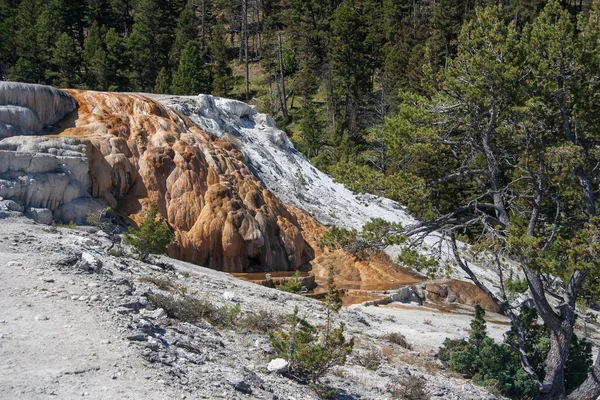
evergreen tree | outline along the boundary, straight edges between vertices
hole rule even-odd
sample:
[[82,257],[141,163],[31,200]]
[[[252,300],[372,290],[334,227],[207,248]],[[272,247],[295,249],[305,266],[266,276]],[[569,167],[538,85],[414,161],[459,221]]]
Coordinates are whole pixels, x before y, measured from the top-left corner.
[[113,91],[122,91],[131,90],[125,69],[130,62],[126,50],[126,45],[124,40],[114,28],[110,28],[106,33],[104,41],[106,48],[107,55],[106,60],[106,66],[105,71],[108,88],[106,89]]
[[181,53],[188,42],[197,40],[197,33],[194,6],[192,2],[188,2],[188,3],[181,13],[177,22],[177,27],[175,31],[175,40],[169,56],[171,65],[176,66],[179,64]]
[[135,10],[133,30],[127,42],[128,54],[131,61],[131,81],[133,85],[133,90],[137,90],[150,92],[154,89],[156,78],[162,64],[161,59],[159,38],[161,15],[161,11],[156,0],[140,0]]
[[107,59],[108,55],[106,50],[106,46],[104,42],[106,32],[97,25],[95,22],[89,30],[85,40],[82,54],[84,68],[85,66],[86,87],[95,90],[107,90],[110,85],[107,70]]
[[171,78],[167,70],[164,66],[159,72],[154,89],[154,93],[161,94],[167,94],[171,93]]
[[232,71],[229,65],[229,60],[225,26],[222,21],[218,21],[214,27],[212,33],[212,38],[209,49],[212,61],[211,64],[212,80],[213,94],[217,96],[227,97],[231,90],[232,86]]
[[0,80],[5,80],[8,70],[17,60],[15,49],[16,48],[15,33],[17,29],[16,21],[17,1],[9,0],[0,0]]
[[333,108],[341,122],[336,128],[338,140],[342,140],[342,134],[347,133],[349,138],[353,139],[363,133],[359,113],[364,101],[365,95],[369,93],[371,88],[371,72],[365,46],[366,32],[362,17],[350,2],[345,2],[336,9],[332,23],[332,32],[330,56],[331,60],[331,77],[334,90],[330,96],[334,106]]
[[209,76],[205,65],[202,53],[198,50],[198,46],[196,42],[188,42],[182,52],[179,65],[173,75],[171,88],[172,94],[185,95],[196,95],[200,93],[210,93],[210,87]]
[[46,64],[44,59],[45,52],[41,47],[38,41],[37,23],[43,3],[39,0],[23,0],[20,4],[15,18],[18,29],[15,33],[15,52],[18,59],[8,72],[8,79],[18,81],[36,83],[43,82]]
[[71,88],[76,87],[79,82],[78,71],[78,67],[80,64],[79,56],[77,50],[73,41],[68,34],[63,32],[59,37],[54,48],[52,50],[52,57],[51,62],[54,72],[50,73],[53,85],[64,88]]

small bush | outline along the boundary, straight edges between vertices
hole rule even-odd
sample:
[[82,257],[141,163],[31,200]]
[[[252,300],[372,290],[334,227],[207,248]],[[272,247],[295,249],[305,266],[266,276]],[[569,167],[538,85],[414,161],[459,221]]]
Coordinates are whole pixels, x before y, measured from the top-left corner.
[[276,286],[276,289],[286,292],[298,294],[302,293],[302,283],[300,279],[300,272],[296,271],[291,277],[282,284]]
[[139,226],[139,230],[131,229],[124,235],[125,243],[132,246],[135,252],[142,261],[147,261],[150,254],[164,254],[168,245],[171,241],[173,237],[172,232],[159,220],[157,220],[158,212],[156,205],[152,205],[148,211],[144,220]]
[[170,291],[176,289],[176,287],[168,278],[156,277],[152,277],[148,276],[146,277],[142,277],[138,280],[141,282],[145,282],[154,284],[157,288],[166,291]]
[[292,377],[300,381],[317,383],[322,376],[331,368],[338,365],[345,365],[347,356],[351,353],[354,344],[353,340],[347,341],[344,336],[344,327],[342,323],[339,328],[326,332],[322,332],[317,328],[298,315],[298,306],[293,313],[288,316],[289,330],[285,331],[269,332],[269,339],[277,357],[286,359],[290,363],[289,370]]
[[372,348],[367,351],[362,353],[357,359],[357,363],[367,369],[375,371],[378,370],[381,365],[382,361],[382,355],[380,349]]
[[184,296],[177,298],[169,295],[155,294],[150,294],[147,299],[151,305],[156,308],[161,308],[166,312],[168,317],[191,323],[196,323],[205,320],[214,323],[217,319],[217,308],[210,302],[191,296]]
[[241,307],[239,303],[233,305],[226,305],[217,309],[217,314],[221,321],[220,325],[231,328],[235,328],[237,325],[241,315]]
[[403,334],[396,332],[385,334],[383,338],[388,341],[392,343],[400,346],[408,350],[412,350],[412,346],[407,342],[406,338]]
[[411,375],[395,381],[390,385],[389,390],[392,395],[392,398],[396,400],[429,400],[430,398],[429,392],[426,390],[425,383],[426,383],[424,378]]
[[304,382],[308,381],[317,384],[321,378],[332,368],[339,365],[344,365],[354,346],[354,340],[347,341],[344,335],[344,325],[340,324],[336,329],[333,325],[334,315],[341,309],[341,301],[334,282],[334,268],[331,264],[328,271],[327,288],[327,294],[325,302],[325,310],[327,314],[327,318],[325,326],[321,328],[317,328],[298,315],[298,306],[287,318],[290,330],[270,332],[268,335],[276,356],[285,359],[289,362],[289,373],[291,377]]
[[239,304],[233,305],[226,305],[222,307],[217,307],[209,301],[202,299],[184,293],[177,297],[169,295],[155,294],[151,294],[147,297],[151,305],[156,308],[163,308],[168,317],[182,321],[192,323],[196,323],[202,321],[206,321],[218,327],[231,328],[237,328],[239,322],[241,317],[241,308]]
[[116,245],[108,251],[108,254],[114,257],[118,257],[117,258],[125,256],[125,251],[122,245]]
[[241,318],[239,322],[240,328],[245,329],[256,332],[267,333],[265,332],[273,331],[279,329],[282,325],[283,321],[283,317],[275,315],[265,310],[261,310],[257,312],[252,312],[248,313]]
[[383,356],[388,362],[392,362],[393,361],[394,351],[392,347],[388,346],[383,346],[381,350],[381,352]]

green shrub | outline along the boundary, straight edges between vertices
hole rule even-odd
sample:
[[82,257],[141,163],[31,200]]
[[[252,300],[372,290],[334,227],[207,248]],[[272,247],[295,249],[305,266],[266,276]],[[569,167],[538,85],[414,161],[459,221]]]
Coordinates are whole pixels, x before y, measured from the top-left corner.
[[269,339],[277,357],[286,359],[290,363],[289,370],[291,376],[301,381],[309,381],[315,383],[332,367],[345,364],[347,356],[351,353],[354,344],[353,340],[347,341],[344,336],[344,324],[327,332],[312,325],[298,315],[297,305],[293,313],[288,316],[289,330],[285,331],[269,332]]
[[277,357],[285,359],[289,362],[289,372],[290,376],[300,381],[317,384],[320,378],[332,368],[338,365],[344,365],[348,356],[352,351],[354,344],[354,340],[347,341],[344,335],[344,325],[340,324],[337,328],[333,328],[333,315],[339,311],[341,304],[333,279],[334,271],[331,265],[329,269],[327,294],[325,304],[327,315],[325,327],[318,328],[312,325],[299,315],[298,307],[296,306],[292,314],[288,315],[287,320],[290,329],[268,333],[269,339]]
[[367,369],[375,371],[378,370],[381,365],[382,361],[382,353],[379,349],[375,348],[371,348],[360,355],[357,359],[357,363]]
[[158,212],[156,205],[152,205],[148,211],[144,220],[139,226],[137,230],[130,228],[128,233],[124,235],[125,243],[132,246],[135,252],[142,261],[147,261],[150,254],[164,254],[173,237],[172,232],[159,220],[157,220]]
[[286,292],[298,294],[302,293],[302,281],[298,278],[300,278],[300,272],[296,271],[291,277],[282,284],[276,286],[276,289]]
[[195,323],[206,320],[212,323],[217,319],[217,308],[210,302],[191,296],[187,296],[175,297],[170,295],[154,294],[149,294],[148,299],[149,303],[155,308],[162,308],[166,313],[168,317],[191,323]]
[[220,316],[221,321],[220,325],[231,328],[235,328],[241,316],[241,307],[239,303],[234,304],[236,305],[226,305],[221,307],[217,310],[217,314]]
[[[487,335],[483,309],[477,305],[475,317],[471,323],[472,330],[468,341],[460,340],[446,340],[443,347],[438,353],[438,358],[456,372],[472,375],[475,382],[512,399],[526,399],[535,397],[538,393],[535,383],[522,368],[515,349],[518,347],[516,331],[514,327],[506,334],[505,344],[497,344]],[[544,376],[544,362],[550,346],[550,331],[537,323],[537,313],[535,309],[523,308],[519,317],[520,323],[524,329],[527,357],[541,380]],[[565,370],[565,384],[568,390],[579,386],[587,376],[592,366],[591,344],[584,339],[581,340],[574,334]]]

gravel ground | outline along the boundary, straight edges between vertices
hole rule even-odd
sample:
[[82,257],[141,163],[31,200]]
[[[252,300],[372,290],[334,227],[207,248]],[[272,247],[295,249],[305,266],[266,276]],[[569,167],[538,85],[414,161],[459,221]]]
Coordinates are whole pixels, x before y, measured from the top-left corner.
[[[97,399],[167,399],[182,398],[215,399],[316,399],[311,387],[266,370],[273,352],[265,335],[247,330],[218,328],[206,322],[191,324],[168,318],[148,304],[148,296],[154,294],[185,293],[219,306],[240,304],[243,316],[261,310],[269,311],[279,320],[297,306],[312,324],[322,324],[325,320],[322,304],[317,301],[267,288],[239,280],[230,275],[164,257],[159,258],[165,264],[150,265],[125,257],[113,257],[105,252],[109,242],[102,234],[83,229],[54,228],[36,224],[15,214],[0,221],[0,399],[92,398]],[[356,339],[355,349],[346,366],[336,367],[322,382],[338,390],[339,399],[390,399],[389,386],[395,380],[410,376],[423,376],[433,399],[496,399],[493,395],[469,381],[451,376],[433,356],[444,336],[466,336],[470,317],[463,314],[445,314],[427,308],[387,306],[383,307],[355,307],[343,310],[338,318],[345,323],[347,336]],[[410,351],[381,338],[388,332],[402,332],[413,347]],[[376,371],[361,366],[367,354],[381,354],[382,348],[386,353]],[[162,290],[149,280],[169,281],[173,288]]]

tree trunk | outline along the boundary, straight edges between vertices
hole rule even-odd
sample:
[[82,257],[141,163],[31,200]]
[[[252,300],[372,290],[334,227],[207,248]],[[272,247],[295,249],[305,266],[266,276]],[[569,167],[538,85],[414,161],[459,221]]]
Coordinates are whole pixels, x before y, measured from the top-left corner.
[[280,66],[281,90],[281,107],[283,115],[285,121],[288,122],[289,118],[286,101],[285,82],[284,77],[284,68],[282,52],[282,44],[281,33],[278,33],[278,42],[279,62]]
[[541,394],[538,399],[548,400],[552,399],[557,400],[567,399],[564,381],[564,369],[572,338],[572,327],[565,321],[562,325],[562,329],[551,332],[551,339],[550,350],[545,361],[545,376],[540,389]]
[[494,106],[492,107],[486,129],[482,136],[482,145],[486,158],[489,177],[490,181],[490,185],[493,202],[497,209],[496,214],[498,220],[506,226],[510,225],[510,220],[504,204],[504,197],[501,191],[500,182],[500,166],[494,152],[491,141],[491,137],[496,123],[497,111]]
[[600,395],[600,352],[596,358],[593,370],[584,383],[571,393],[569,394],[568,399],[571,400],[596,400]]

